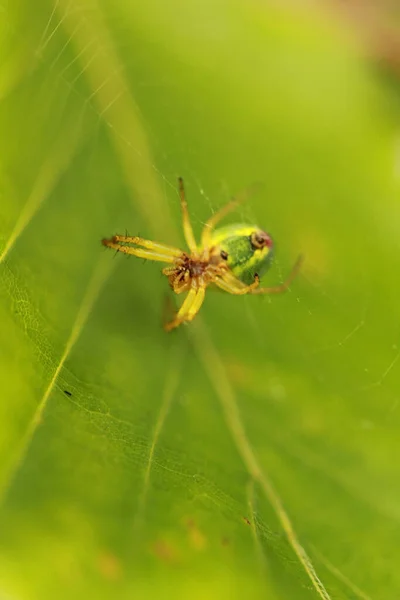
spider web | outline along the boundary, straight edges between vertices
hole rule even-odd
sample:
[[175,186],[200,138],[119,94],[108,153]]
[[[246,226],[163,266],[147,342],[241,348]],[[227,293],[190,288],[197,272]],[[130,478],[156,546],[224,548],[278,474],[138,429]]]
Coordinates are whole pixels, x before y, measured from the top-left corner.
[[[81,561],[95,555],[96,576],[88,576],[89,585],[131,577],[130,552],[140,566],[150,557],[169,566],[179,564],[187,550],[192,570],[211,583],[228,563],[219,553],[227,540],[238,564],[246,564],[246,574],[235,578],[239,590],[254,580],[254,598],[262,587],[273,597],[376,597],[391,568],[374,559],[377,549],[398,548],[398,488],[390,458],[397,446],[399,356],[397,300],[382,265],[395,267],[396,241],[386,226],[394,209],[389,203],[383,218],[372,205],[385,180],[378,170],[365,178],[365,156],[355,143],[335,139],[325,115],[346,117],[340,93],[316,119],[320,130],[310,133],[297,122],[313,112],[304,106],[293,117],[290,102],[278,95],[292,91],[301,106],[304,89],[292,82],[286,89],[272,79],[277,100],[267,103],[265,120],[256,93],[268,100],[261,83],[246,74],[251,48],[230,76],[235,93],[222,98],[210,57],[199,42],[206,36],[215,52],[221,49],[227,26],[217,9],[213,26],[204,19],[195,26],[181,10],[175,29],[167,37],[161,15],[90,1],[80,3],[60,0],[42,6],[30,29],[10,4],[0,6],[11,47],[21,40],[20,50],[8,53],[0,95],[7,107],[33,90],[32,115],[24,116],[21,137],[12,144],[3,183],[16,202],[4,213],[3,248],[0,257],[6,302],[11,298],[15,341],[32,348],[25,357],[39,373],[32,389],[32,374],[24,375],[31,405],[17,404],[22,427],[10,433],[11,457],[4,461],[3,512],[12,524],[27,510],[23,525],[32,532],[28,540],[38,548],[43,529],[51,525],[23,494],[24,485],[48,464],[50,474],[37,484],[41,502],[50,502],[52,486],[72,528],[70,532],[60,517],[43,555],[61,569],[57,544],[61,538],[68,561],[85,535],[84,521],[97,530],[98,542],[84,543]],[[286,297],[234,298],[209,293],[197,328],[169,342],[158,331],[165,283],[149,265],[108,259],[94,246],[102,236],[120,230],[176,244],[181,237],[176,175],[185,177],[189,208],[197,235],[208,216],[246,186],[262,179],[266,190],[248,201],[229,222],[258,223],[273,234],[278,251],[265,285],[283,280],[299,250],[306,254],[305,269]],[[43,294],[46,280],[39,275],[40,259],[49,263],[47,275],[58,266],[41,248],[28,258],[37,229],[44,246],[67,252],[72,267],[62,266],[63,286]],[[95,486],[101,500],[99,516],[92,509],[82,479],[95,480],[95,474],[118,489],[121,501]],[[61,480],[45,449],[59,431],[61,440],[53,455],[61,460]],[[78,482],[71,478],[72,465],[66,456],[69,443],[80,464]],[[133,538],[145,540],[140,550],[122,534],[128,522]],[[117,523],[108,532],[103,515],[115,510]],[[16,591],[13,569],[7,571],[5,591]],[[252,540],[236,526],[241,518],[250,524]],[[376,522],[370,541],[364,539],[365,522]],[[332,135],[327,152],[318,156],[325,135]],[[19,556],[25,574],[32,566],[31,558]],[[13,181],[18,166],[27,165],[20,182]],[[42,584],[26,576],[39,598]],[[152,585],[140,577],[140,590],[148,594]],[[348,169],[343,166],[355,150],[359,153]],[[25,536],[6,534],[18,546]],[[191,24],[191,37],[184,34],[185,17]],[[354,137],[363,123],[362,116],[352,128]],[[246,105],[258,118],[242,116]],[[362,94],[355,86],[354,111]],[[396,582],[388,583],[388,597],[394,594]],[[171,13],[160,11],[172,27]],[[75,188],[76,205],[67,200]],[[375,130],[366,128],[373,145]],[[157,37],[170,43],[166,51]],[[30,32],[23,44],[20,31]],[[344,151],[343,162],[332,158]],[[187,581],[176,578],[182,591]],[[80,500],[72,511],[74,493]],[[240,85],[255,94],[240,93]],[[112,466],[121,477],[113,479]]]

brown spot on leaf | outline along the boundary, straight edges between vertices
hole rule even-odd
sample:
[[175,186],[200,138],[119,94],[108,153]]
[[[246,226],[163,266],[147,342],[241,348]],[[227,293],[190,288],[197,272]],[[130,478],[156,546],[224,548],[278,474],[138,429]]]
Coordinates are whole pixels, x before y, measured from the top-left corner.
[[207,541],[205,536],[200,530],[193,518],[189,518],[184,521],[184,523],[188,531],[189,540],[190,544],[195,550],[200,551],[204,549],[207,545]]
[[165,540],[159,539],[152,546],[152,550],[153,554],[163,562],[173,565],[179,563],[179,555],[176,549],[171,543]]
[[225,536],[224,535],[221,539],[221,542],[222,546],[226,547],[230,545],[230,540]]
[[247,517],[243,517],[243,521],[249,526],[251,526],[251,522],[250,521]]
[[119,560],[115,555],[110,552],[104,551],[98,558],[98,568],[102,576],[106,579],[110,581],[118,581],[121,577],[122,573],[122,569],[121,564]]

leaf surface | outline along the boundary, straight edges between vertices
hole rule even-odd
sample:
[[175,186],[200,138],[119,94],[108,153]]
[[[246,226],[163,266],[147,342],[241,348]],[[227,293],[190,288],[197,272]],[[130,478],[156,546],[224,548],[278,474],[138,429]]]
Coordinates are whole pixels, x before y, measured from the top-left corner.
[[[261,3],[219,2],[111,2],[92,0],[21,2],[2,7],[0,87],[0,324],[1,435],[0,440],[0,576],[3,595],[18,599],[135,597],[317,599],[393,599],[399,597],[399,413],[398,284],[399,250],[394,110],[389,108],[388,91],[360,59],[340,25],[323,16],[277,9]],[[167,335],[160,325],[171,298],[158,264],[113,255],[100,247],[100,238],[124,231],[183,247],[176,176],[185,178],[189,208],[197,236],[205,220],[234,194],[261,180],[264,184],[228,222],[256,222],[272,234],[277,246],[276,261],[262,282],[269,286],[283,279],[300,251],[306,255],[304,268],[285,296],[237,297],[209,292],[196,322]]]

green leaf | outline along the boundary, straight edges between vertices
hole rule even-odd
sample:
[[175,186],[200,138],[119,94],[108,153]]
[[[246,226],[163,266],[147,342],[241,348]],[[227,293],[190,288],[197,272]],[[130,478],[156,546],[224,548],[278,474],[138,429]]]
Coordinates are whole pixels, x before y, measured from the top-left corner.
[[[360,52],[341,25],[327,15],[240,1],[142,2],[67,0],[29,2],[23,0],[1,6],[0,127],[0,324],[1,433],[0,438],[0,594],[15,599],[158,598],[391,599],[399,597],[400,485],[398,461],[400,360],[398,303],[399,223],[395,112],[387,89],[359,58]],[[286,277],[299,252],[305,253],[305,266],[287,294],[270,298],[208,293],[200,315],[188,326],[166,335],[161,324],[172,297],[158,264],[113,255],[100,246],[100,238],[124,231],[183,247],[176,176],[183,175],[196,236],[207,217],[234,194],[261,180],[264,186],[228,222],[257,222],[274,236],[278,256],[263,283],[270,286]]]

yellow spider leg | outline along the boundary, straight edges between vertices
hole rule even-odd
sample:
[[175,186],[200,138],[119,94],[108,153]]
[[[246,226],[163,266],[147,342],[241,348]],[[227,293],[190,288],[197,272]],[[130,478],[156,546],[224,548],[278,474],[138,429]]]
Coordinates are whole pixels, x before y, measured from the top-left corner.
[[126,244],[124,243],[134,244],[163,254],[167,254],[173,256],[178,257],[182,255],[182,251],[179,249],[166,244],[155,242],[136,236],[123,236],[118,234],[111,237],[111,241],[115,243]]
[[170,331],[184,322],[193,320],[196,315],[199,311],[204,300],[206,287],[202,285],[199,287],[192,287],[176,316],[171,322],[166,323],[164,327],[166,331]]
[[296,277],[303,262],[304,257],[300,254],[287,278],[282,284],[276,286],[270,287],[264,287],[255,289],[250,292],[252,294],[278,294],[283,292],[287,290],[294,279]]
[[193,286],[189,291],[184,301],[175,317],[172,321],[166,323],[164,327],[166,331],[170,331],[174,328],[180,325],[192,304],[194,300],[197,293],[197,289]]
[[210,217],[206,222],[203,229],[201,239],[201,244],[203,248],[209,247],[211,243],[211,238],[213,230],[220,220],[221,220],[228,214],[236,208],[243,200],[241,199],[233,199],[229,202]]
[[171,255],[155,252],[151,250],[122,245],[117,242],[113,242],[113,238],[109,240],[105,239],[102,240],[102,244],[107,247],[123,253],[133,255],[142,258],[150,260],[163,262],[168,263],[172,263],[175,261],[175,257]]
[[188,210],[184,187],[183,179],[179,176],[178,181],[180,198],[183,222],[183,227],[185,239],[189,249],[190,249],[191,253],[197,253],[198,250],[193,231]]
[[244,295],[249,293],[253,293],[259,284],[259,279],[258,275],[255,275],[255,279],[253,283],[249,285],[245,285],[239,280],[234,277],[227,277],[225,274],[224,276],[215,280],[214,283],[221,289],[231,294],[236,295]]
[[211,243],[211,238],[213,230],[218,223],[226,216],[235,209],[260,187],[260,183],[256,183],[241,192],[209,218],[206,222],[202,231],[201,244],[203,248],[209,247]]
[[191,306],[189,309],[187,314],[185,320],[190,321],[192,321],[195,317],[199,311],[204,300],[205,296],[206,286],[202,285],[197,289],[197,293]]

